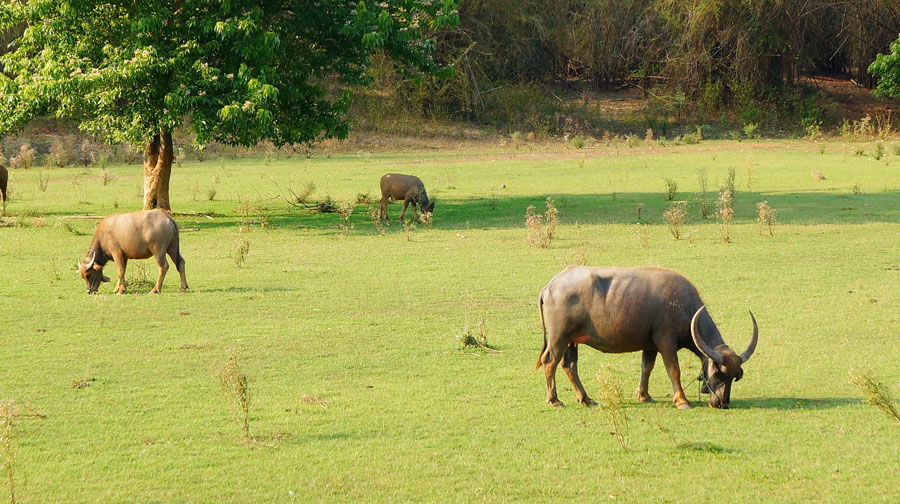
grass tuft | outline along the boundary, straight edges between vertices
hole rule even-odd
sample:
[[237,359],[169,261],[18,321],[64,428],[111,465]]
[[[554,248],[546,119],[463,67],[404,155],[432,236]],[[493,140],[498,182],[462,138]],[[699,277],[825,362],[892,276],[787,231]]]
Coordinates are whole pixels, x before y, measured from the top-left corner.
[[251,395],[248,378],[242,368],[236,351],[232,350],[228,360],[220,366],[216,373],[219,381],[220,388],[236,420],[240,425],[243,439],[246,444],[251,444],[254,440],[250,432],[249,419],[249,413],[251,401]]
[[856,368],[850,370],[850,382],[859,388],[865,401],[881,410],[888,415],[900,422],[900,413],[895,405],[895,402],[889,389],[882,383],[873,377],[868,370]]
[[600,385],[600,395],[601,403],[606,409],[610,426],[622,450],[628,451],[629,447],[629,430],[628,417],[624,407],[624,395],[615,372],[609,366],[602,366],[597,373],[597,379]]

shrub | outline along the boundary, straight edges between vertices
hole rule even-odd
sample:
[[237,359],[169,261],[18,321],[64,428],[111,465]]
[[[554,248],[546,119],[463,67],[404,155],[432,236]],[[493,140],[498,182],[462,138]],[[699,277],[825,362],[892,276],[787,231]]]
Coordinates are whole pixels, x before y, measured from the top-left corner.
[[242,238],[235,244],[235,248],[233,258],[237,267],[241,269],[249,254],[250,248],[250,240],[246,238]]
[[698,170],[698,183],[700,191],[697,198],[697,202],[700,206],[701,216],[702,219],[710,219],[712,212],[712,202],[709,197],[708,188],[708,178],[705,170]]
[[546,201],[546,211],[543,216],[535,212],[535,207],[531,204],[526,210],[526,225],[528,241],[531,245],[541,248],[547,248],[551,243],[555,235],[558,224],[558,211],[553,202],[552,198],[548,197]]
[[720,235],[724,243],[730,243],[730,226],[734,213],[734,202],[733,193],[727,189],[723,189],[720,193],[716,204]]
[[629,432],[628,419],[627,414],[624,408],[624,395],[621,387],[612,369],[606,366],[602,366],[597,373],[597,379],[600,384],[600,396],[602,405],[606,407],[607,414],[611,429],[622,449],[628,451]]
[[368,214],[372,222],[377,234],[381,235],[385,233],[385,227],[383,223],[379,217],[380,209],[370,205],[367,209]]
[[583,148],[585,144],[585,138],[579,135],[574,137],[573,137],[571,142],[573,147],[576,149],[581,149]]
[[666,187],[666,197],[667,201],[673,201],[677,191],[677,182],[673,179],[669,178],[665,178],[664,180]]
[[353,201],[347,200],[340,204],[337,208],[337,212],[339,216],[339,228],[343,231],[345,235],[349,235],[353,225],[349,222],[354,211],[355,207]]
[[875,149],[874,158],[877,160],[881,160],[881,159],[884,155],[884,146],[881,142],[877,142],[876,145]]
[[43,172],[39,172],[38,175],[37,185],[40,192],[45,192],[48,186],[49,182],[49,176],[44,176]]
[[865,401],[881,410],[888,415],[900,422],[900,413],[894,403],[890,390],[882,383],[870,375],[866,370],[858,369],[851,369],[850,374],[850,382],[858,387],[862,393]]
[[249,428],[249,412],[251,400],[251,396],[248,377],[243,371],[236,352],[232,350],[230,357],[216,372],[221,390],[236,419],[240,424],[244,442],[248,444],[254,441]]
[[687,210],[687,202],[683,201],[678,201],[672,203],[663,215],[666,223],[667,228],[676,240],[681,240],[683,228],[686,220]]
[[759,233],[762,235],[765,229],[770,237],[774,236],[774,227],[776,223],[776,210],[769,205],[767,201],[764,201],[757,204],[759,228]]
[[747,122],[743,127],[743,131],[747,138],[750,139],[756,138],[758,134],[759,124],[754,122]]

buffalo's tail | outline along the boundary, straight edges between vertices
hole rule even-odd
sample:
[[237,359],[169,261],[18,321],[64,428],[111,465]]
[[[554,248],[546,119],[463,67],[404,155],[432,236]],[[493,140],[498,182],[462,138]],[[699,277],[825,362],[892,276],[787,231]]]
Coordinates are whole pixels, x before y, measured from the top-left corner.
[[544,317],[543,308],[543,290],[539,296],[538,304],[539,306],[539,312],[541,324],[543,335],[543,345],[536,365],[536,369],[540,369],[544,363],[543,362],[543,357],[547,349],[547,334]]
[[180,253],[180,235],[177,223],[170,215],[170,219],[175,229],[174,236],[173,247],[174,245],[174,259],[176,263],[176,268],[178,271],[182,271],[184,267],[185,263],[184,259]]

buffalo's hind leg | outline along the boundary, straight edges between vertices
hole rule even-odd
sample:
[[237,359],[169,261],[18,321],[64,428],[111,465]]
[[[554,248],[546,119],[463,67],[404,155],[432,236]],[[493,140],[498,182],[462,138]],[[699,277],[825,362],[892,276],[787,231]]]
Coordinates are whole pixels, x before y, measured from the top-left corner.
[[116,265],[117,271],[117,284],[114,290],[115,294],[124,294],[126,290],[125,273],[127,265],[127,258],[123,255],[119,256],[114,256],[113,259]]
[[185,271],[185,262],[183,258],[180,254],[179,250],[177,246],[170,246],[167,252],[170,258],[172,259],[176,266],[176,268],[180,275],[181,283],[181,292],[185,292],[188,288]]
[[549,337],[549,344],[541,357],[547,386],[547,392],[546,401],[551,405],[555,407],[564,405],[558,398],[555,376],[557,367],[562,360],[567,350],[565,341],[561,345],[557,338]]
[[564,369],[576,392],[576,400],[580,403],[586,406],[597,406],[596,402],[589,398],[581,382],[577,371],[578,351],[577,343],[568,346],[564,355],[562,364]]
[[637,396],[639,402],[654,402],[648,391],[650,375],[654,367],[656,358],[658,353],[656,350],[644,350],[642,354],[641,367],[641,376],[639,385],[636,392]]
[[154,257],[157,263],[159,270],[159,274],[157,282],[154,287],[150,292],[152,294],[159,293],[161,289],[164,279],[169,268],[168,262],[166,260],[164,250],[160,253],[154,253]]

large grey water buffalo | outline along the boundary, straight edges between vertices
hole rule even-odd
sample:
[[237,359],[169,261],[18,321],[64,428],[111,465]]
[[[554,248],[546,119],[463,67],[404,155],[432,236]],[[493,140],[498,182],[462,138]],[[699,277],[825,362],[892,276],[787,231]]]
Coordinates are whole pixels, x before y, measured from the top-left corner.
[[7,196],[8,172],[5,166],[0,165],[0,208],[5,211]]
[[641,377],[636,393],[640,402],[650,402],[648,382],[657,354],[661,354],[674,391],[673,403],[681,410],[693,407],[686,397],[681,384],[677,350],[686,348],[701,358],[704,380],[704,392],[710,393],[709,406],[717,408],[729,408],[732,381],[740,380],[743,374],[742,366],[754,353],[758,339],[758,327],[752,312],[753,334],[749,347],[739,355],[729,348],[707,311],[695,287],[679,273],[661,268],[622,268],[569,266],[554,277],[542,290],[538,300],[545,340],[537,366],[543,366],[547,388],[547,401],[554,406],[562,405],[557,396],[555,377],[556,368],[560,361],[575,389],[577,402],[587,405],[597,404],[588,397],[577,373],[578,345],[582,343],[607,353],[642,352]]
[[382,196],[379,212],[379,219],[390,221],[387,211],[387,206],[390,200],[403,201],[403,207],[399,218],[401,222],[409,204],[412,203],[415,217],[418,221],[417,205],[423,213],[433,212],[435,204],[434,200],[430,201],[422,182],[418,177],[394,173],[388,173],[381,178],[380,185]]
[[154,257],[159,269],[158,279],[151,293],[158,293],[161,289],[165,275],[169,267],[165,257],[167,253],[175,263],[177,270],[181,275],[181,291],[188,289],[184,268],[185,262],[179,251],[179,234],[177,225],[172,217],[165,210],[151,210],[111,215],[102,220],[97,227],[86,260],[78,262],[78,272],[86,282],[88,293],[96,293],[101,282],[109,282],[109,278],[103,275],[102,269],[109,260],[116,262],[118,282],[114,292],[123,294],[126,290],[125,272],[128,259],[144,259]]

